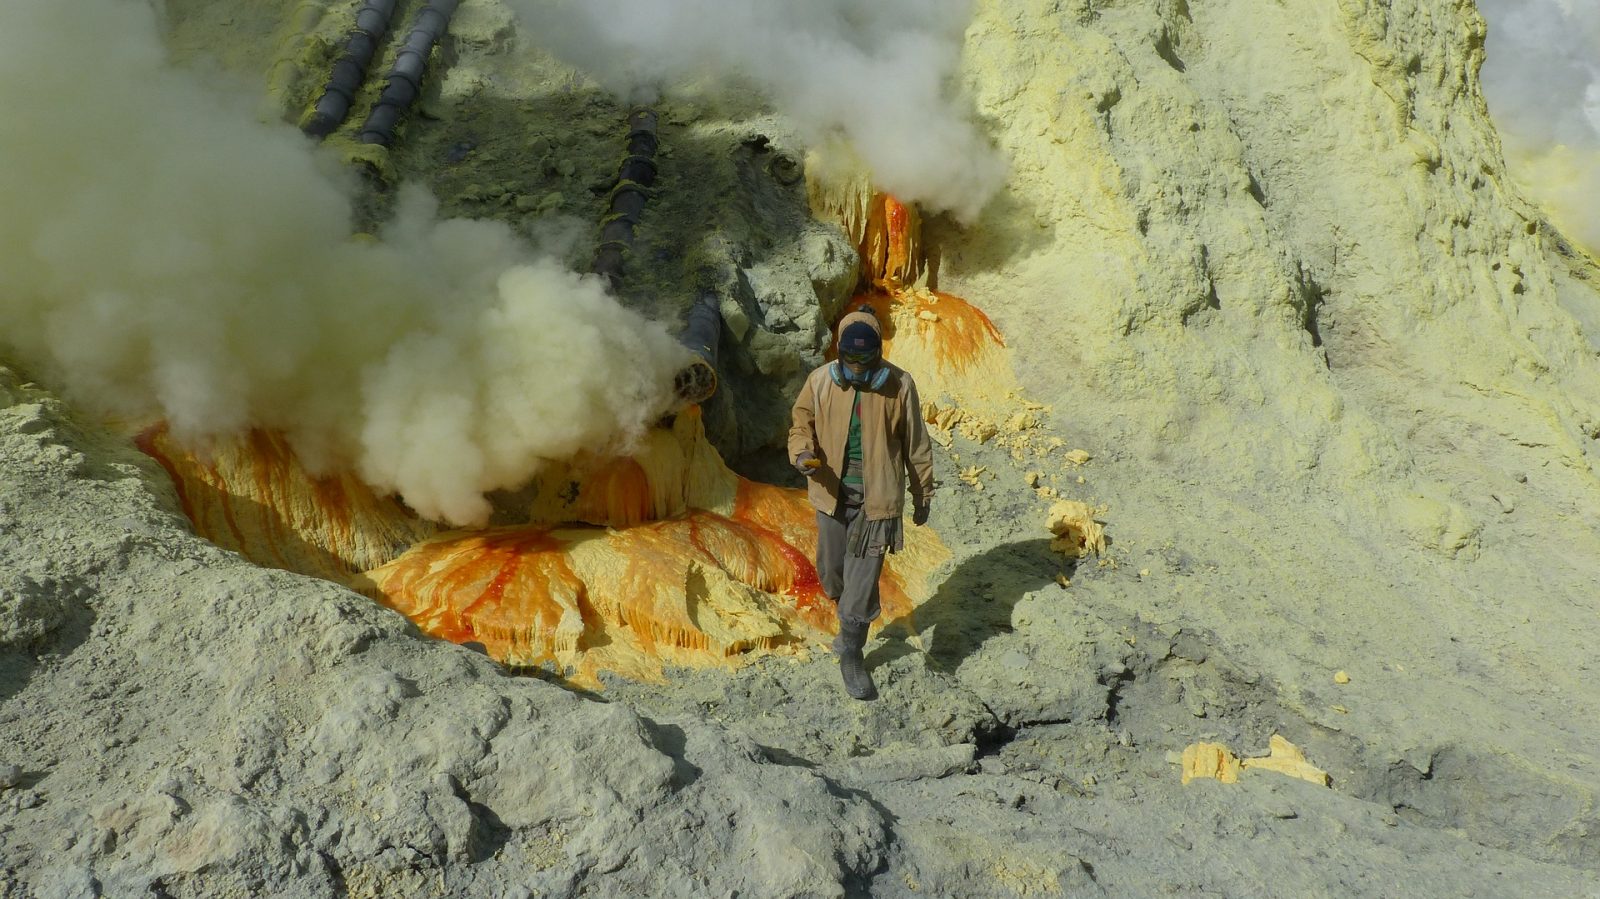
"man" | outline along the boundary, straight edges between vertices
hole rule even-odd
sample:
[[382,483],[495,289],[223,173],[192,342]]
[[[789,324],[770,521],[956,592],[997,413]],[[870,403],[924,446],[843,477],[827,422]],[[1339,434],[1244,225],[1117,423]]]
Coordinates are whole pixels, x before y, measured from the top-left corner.
[[817,511],[818,539],[816,565],[822,589],[836,603],[840,634],[833,644],[847,693],[855,699],[869,700],[877,694],[862,654],[870,625],[880,614],[879,580],[885,555],[903,547],[902,516],[909,473],[914,525],[926,524],[933,492],[932,453],[914,380],[907,372],[882,359],[880,326],[870,308],[863,307],[840,321],[836,360],[810,373],[793,408],[787,450],[794,465],[809,481],[808,496]]

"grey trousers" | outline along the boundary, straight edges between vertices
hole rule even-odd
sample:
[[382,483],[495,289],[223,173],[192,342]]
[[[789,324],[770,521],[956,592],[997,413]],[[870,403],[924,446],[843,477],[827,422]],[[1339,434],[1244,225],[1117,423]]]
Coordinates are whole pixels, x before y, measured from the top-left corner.
[[862,506],[841,503],[833,516],[817,512],[818,535],[816,567],[823,592],[837,603],[838,618],[843,622],[865,625],[875,620],[881,613],[879,579],[884,562],[884,555],[868,553],[865,557],[851,557],[846,550],[846,534],[851,523],[863,513]]

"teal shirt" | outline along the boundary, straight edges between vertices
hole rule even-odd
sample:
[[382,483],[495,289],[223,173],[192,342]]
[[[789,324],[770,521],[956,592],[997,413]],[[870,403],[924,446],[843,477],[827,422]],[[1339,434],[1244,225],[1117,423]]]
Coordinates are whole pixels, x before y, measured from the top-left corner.
[[842,482],[846,484],[857,485],[863,484],[862,472],[863,465],[862,441],[859,411],[860,407],[860,391],[855,391],[845,453]]

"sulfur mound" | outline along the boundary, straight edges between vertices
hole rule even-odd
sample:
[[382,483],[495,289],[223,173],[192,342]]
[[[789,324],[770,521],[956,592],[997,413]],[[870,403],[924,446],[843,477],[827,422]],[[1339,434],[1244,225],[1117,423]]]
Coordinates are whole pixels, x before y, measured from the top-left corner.
[[[445,532],[345,474],[314,478],[279,437],[258,431],[199,453],[185,451],[157,427],[138,441],[172,476],[183,508],[201,535],[256,562],[340,582],[399,610],[432,636],[460,643],[480,643],[493,658],[514,666],[550,665],[583,686],[598,686],[601,671],[658,681],[664,666],[737,666],[759,652],[795,653],[828,640],[837,625],[812,563],[815,550],[814,514],[801,492],[742,479],[729,470],[706,441],[698,409],[692,406],[646,436],[630,457],[587,456],[548,465],[526,489],[498,498],[500,528]],[[914,607],[930,594],[928,576],[949,556],[931,530],[911,528],[905,551],[890,558],[884,585],[884,622],[915,630]]]

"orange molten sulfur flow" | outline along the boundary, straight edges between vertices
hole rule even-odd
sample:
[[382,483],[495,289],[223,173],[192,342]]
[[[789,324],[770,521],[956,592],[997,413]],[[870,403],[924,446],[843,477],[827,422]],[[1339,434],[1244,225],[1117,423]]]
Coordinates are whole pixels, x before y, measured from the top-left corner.
[[859,251],[863,291],[847,304],[848,311],[869,305],[882,324],[885,356],[915,375],[925,398],[943,393],[970,394],[983,392],[982,387],[1011,383],[1008,363],[1003,358],[1004,338],[986,314],[960,297],[928,289],[917,283],[928,270],[919,214],[884,192],[846,192],[842,198],[813,197],[820,212],[833,218],[850,234]]
[[919,381],[964,375],[989,363],[989,354],[1005,345],[999,331],[985,314],[959,297],[931,291],[903,291],[891,294],[869,293],[852,299],[851,309],[870,305],[883,327],[885,355],[897,364],[919,376]]
[[170,435],[165,425],[157,425],[136,436],[135,445],[162,465],[173,480],[181,507],[200,535],[259,564],[349,584],[363,570],[382,564],[439,529],[415,516],[396,500],[379,496],[351,474],[312,477],[281,435],[258,430],[199,448],[185,447]]
[[[812,559],[815,548],[814,513],[802,492],[744,480],[728,471],[704,439],[697,410],[689,410],[633,457],[542,479],[576,486],[566,494],[571,509],[628,519],[611,527],[542,524],[439,535],[367,574],[378,596],[432,634],[456,642],[481,642],[492,657],[517,665],[551,664],[581,683],[594,684],[605,670],[644,680],[659,677],[666,666],[736,665],[754,651],[791,652],[824,640],[837,629],[832,604],[822,593]],[[931,532],[922,531],[909,539],[906,551],[891,559],[883,589],[884,621],[914,630],[914,606],[930,592],[926,576],[949,555]],[[539,489],[534,498],[535,508],[550,492]],[[671,517],[655,519],[654,512],[677,510]],[[652,520],[631,521],[643,511]]]
[[[835,627],[831,602],[822,594],[810,558],[812,539],[797,539],[811,512],[793,492],[743,482],[739,506],[732,516],[699,509],[677,518],[615,530],[570,527],[498,529],[484,533],[440,536],[369,574],[382,598],[431,634],[458,642],[478,641],[497,659],[524,666],[547,662],[572,671],[575,680],[592,683],[602,670],[642,677],[658,676],[663,665],[727,664],[754,650],[781,652],[824,639]],[[890,572],[884,596],[886,620],[909,620],[914,604],[902,573]]]
[[[579,684],[596,686],[603,671],[639,679],[660,679],[666,666],[738,665],[757,652],[793,653],[828,639],[836,627],[832,604],[822,593],[812,561],[815,545],[814,513],[802,492],[737,478],[705,441],[697,408],[651,433],[633,457],[583,460],[549,468],[525,491],[497,499],[502,514],[528,524],[440,534],[350,479],[311,479],[280,440],[257,433],[201,459],[184,453],[157,431],[140,441],[172,473],[189,514],[203,536],[265,564],[338,580],[402,612],[429,635],[461,643],[480,643],[493,658],[517,666],[549,664]],[[914,631],[914,608],[929,593],[928,574],[949,556],[932,531],[913,529],[904,552],[892,557],[883,582],[884,622]],[[407,520],[416,526],[416,544],[394,548],[364,571],[354,568],[348,546],[366,536],[365,527],[385,535]]]

